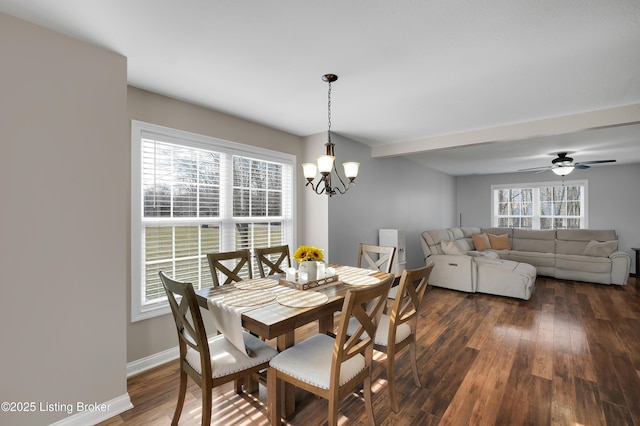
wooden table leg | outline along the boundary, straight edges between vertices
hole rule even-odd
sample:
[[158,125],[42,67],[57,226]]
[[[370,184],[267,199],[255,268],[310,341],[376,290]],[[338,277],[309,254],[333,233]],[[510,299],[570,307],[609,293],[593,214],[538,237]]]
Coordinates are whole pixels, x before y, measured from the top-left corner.
[[244,382],[243,385],[246,393],[254,393],[259,391],[259,382],[251,375],[244,378]]
[[[281,395],[283,395],[282,408],[283,417],[290,418],[295,412],[295,388],[292,384],[284,383],[284,389]],[[282,351],[294,345],[295,341],[295,337],[294,332],[291,332],[277,337],[277,347],[278,351]]]
[[334,318],[333,314],[328,316],[319,318],[319,333],[322,334],[326,334],[327,332],[334,333]]

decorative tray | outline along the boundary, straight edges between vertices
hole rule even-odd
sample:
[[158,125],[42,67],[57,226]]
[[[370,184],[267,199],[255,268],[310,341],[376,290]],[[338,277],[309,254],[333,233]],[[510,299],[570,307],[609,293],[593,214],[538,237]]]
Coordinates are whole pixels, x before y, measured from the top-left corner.
[[295,281],[289,281],[285,279],[281,278],[280,281],[280,285],[282,285],[293,288],[299,290],[307,290],[315,288],[331,283],[339,281],[339,275],[333,275],[335,276],[326,277],[321,279],[309,281],[304,283],[302,283]]

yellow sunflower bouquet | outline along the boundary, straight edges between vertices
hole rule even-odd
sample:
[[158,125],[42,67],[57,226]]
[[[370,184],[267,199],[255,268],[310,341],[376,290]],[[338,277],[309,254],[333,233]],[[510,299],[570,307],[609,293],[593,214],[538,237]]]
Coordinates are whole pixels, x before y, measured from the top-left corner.
[[296,249],[292,257],[298,262],[311,261],[324,261],[323,250],[319,248],[311,246],[301,246]]

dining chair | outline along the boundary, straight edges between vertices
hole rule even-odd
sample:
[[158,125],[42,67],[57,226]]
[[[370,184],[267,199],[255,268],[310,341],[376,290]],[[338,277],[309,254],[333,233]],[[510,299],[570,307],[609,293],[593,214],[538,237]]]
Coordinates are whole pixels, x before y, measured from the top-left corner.
[[[406,347],[410,346],[410,358],[414,381],[418,388],[422,388],[417,366],[416,343],[416,333],[419,308],[426,290],[430,274],[433,269],[433,264],[416,269],[403,271],[398,288],[397,294],[390,313],[381,315],[374,341],[374,349],[387,353],[387,378],[391,407],[394,412],[399,412],[399,405],[396,388],[395,365],[395,358],[397,353]],[[351,321],[347,331],[349,335],[355,334],[358,328],[358,324]]]
[[254,251],[259,269],[260,276],[264,278],[270,275],[279,274],[285,274],[284,267],[291,267],[291,263],[289,247],[288,245],[283,245],[279,246],[276,246],[260,248],[254,248]]
[[390,273],[392,268],[393,260],[396,251],[396,247],[380,246],[360,243],[357,264],[357,268],[363,268]]
[[[360,242],[359,247],[357,266],[358,268],[362,268],[375,270],[390,273],[393,265],[393,261],[397,247],[387,246],[379,246],[361,243]],[[397,291],[397,286],[392,286],[388,295],[387,298],[391,300],[394,299]],[[385,306],[384,312],[386,312],[386,308]]]
[[[267,375],[267,397],[271,425],[281,425],[281,400],[284,384],[288,383],[328,400],[328,425],[332,426],[337,425],[339,402],[363,384],[365,407],[371,424],[375,424],[371,391],[371,369],[373,353],[373,340],[366,336],[375,336],[376,329],[393,277],[389,277],[380,283],[367,287],[348,290],[342,306],[342,319],[335,337],[325,334],[317,334],[281,352],[271,360]],[[352,337],[346,336],[350,318],[359,325]]]
[[241,352],[221,334],[208,339],[201,313],[192,284],[176,281],[167,276],[165,272],[160,270],[159,274],[169,302],[176,325],[179,343],[180,383],[178,401],[171,424],[177,426],[184,403],[187,387],[187,374],[200,386],[202,393],[202,425],[209,425],[211,420],[212,402],[212,388],[235,380],[235,390],[239,395],[242,391],[242,379],[267,368],[269,361],[278,353],[275,349],[248,333],[243,333],[245,345],[252,353],[252,357]]
[[[214,286],[225,285],[244,280],[253,278],[251,262],[251,255],[249,249],[243,249],[234,251],[215,253],[208,253],[207,257],[211,271]],[[225,280],[220,284],[221,278]]]

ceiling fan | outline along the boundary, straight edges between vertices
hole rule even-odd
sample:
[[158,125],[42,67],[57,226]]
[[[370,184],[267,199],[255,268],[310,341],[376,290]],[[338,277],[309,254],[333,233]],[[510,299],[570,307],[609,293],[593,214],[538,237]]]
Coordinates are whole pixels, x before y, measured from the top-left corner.
[[564,176],[569,174],[575,169],[586,169],[595,164],[609,163],[616,162],[616,160],[597,160],[574,163],[572,158],[567,156],[568,152],[559,152],[556,158],[551,161],[552,165],[548,166],[538,167],[518,170],[521,172],[533,171],[538,172],[549,170],[560,176]]

